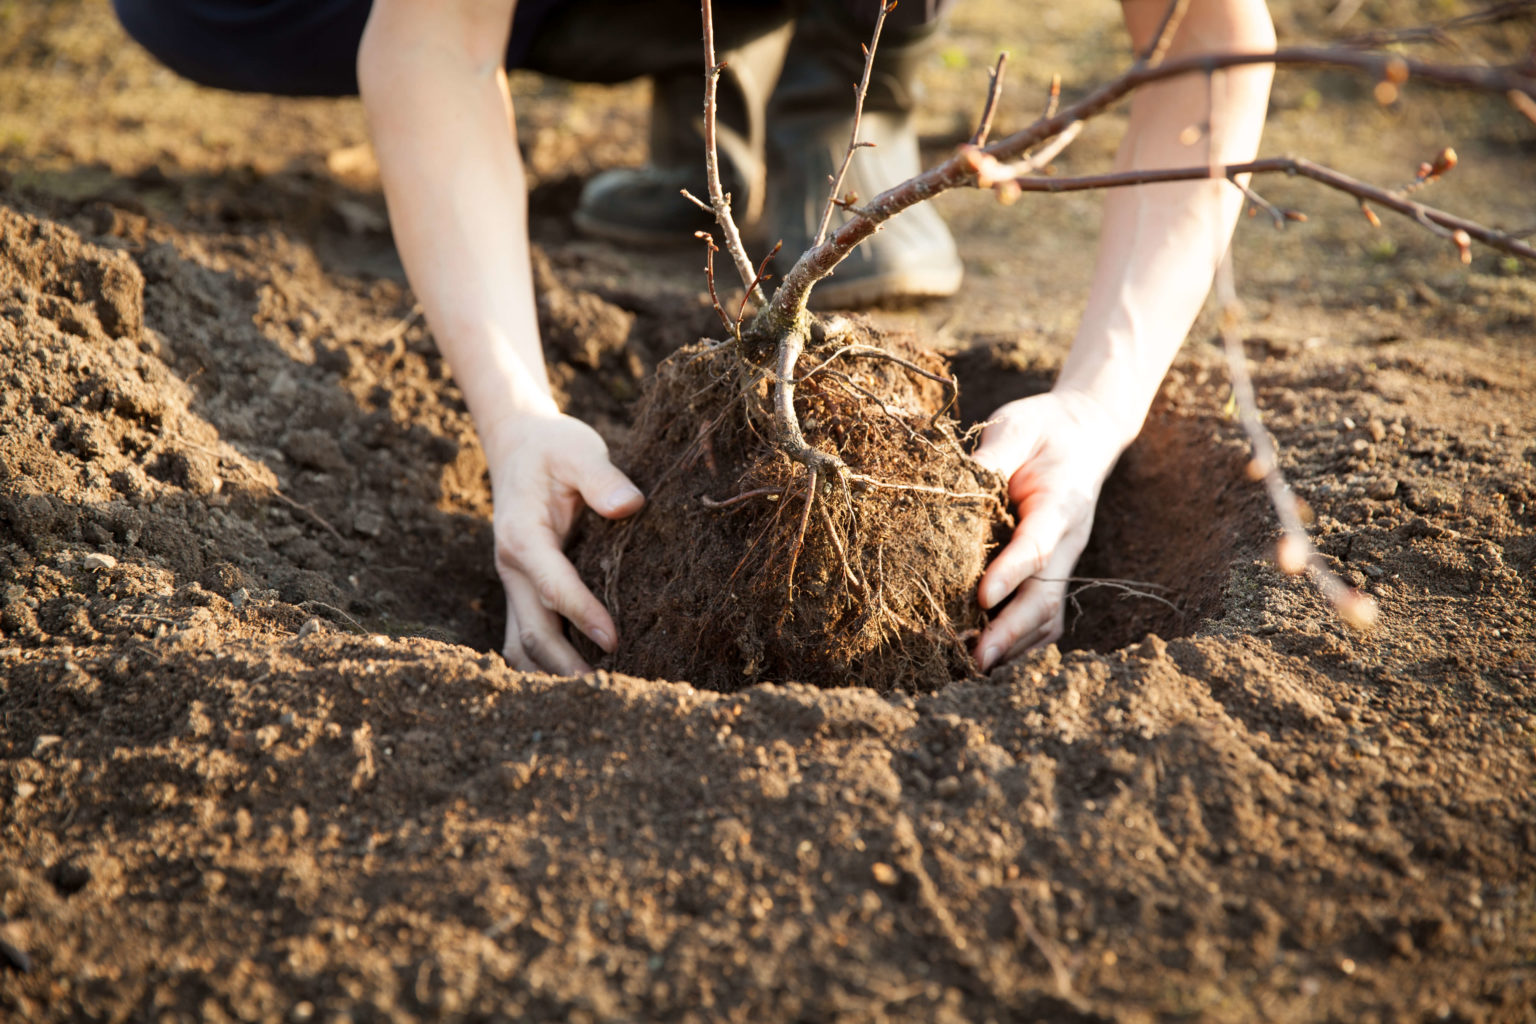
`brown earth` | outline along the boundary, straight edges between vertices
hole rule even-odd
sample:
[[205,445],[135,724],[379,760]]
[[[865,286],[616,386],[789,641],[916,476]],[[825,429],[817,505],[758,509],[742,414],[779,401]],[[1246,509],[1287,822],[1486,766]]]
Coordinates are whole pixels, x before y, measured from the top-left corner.
[[[1166,585],[1176,607],[1093,588],[1063,645],[921,697],[765,683],[731,695],[601,672],[575,680],[513,673],[493,651],[502,610],[488,556],[488,485],[465,412],[398,273],[356,103],[221,96],[176,81],[125,43],[100,2],[0,6],[0,1018],[31,1021],[244,1019],[1533,1021],[1536,1013],[1536,395],[1536,276],[1481,250],[1465,269],[1441,241],[1403,224],[1373,234],[1348,203],[1284,181],[1265,192],[1313,216],[1283,235],[1245,226],[1237,248],[1261,403],[1329,562],[1383,606],[1372,633],[1345,631],[1309,586],[1272,570],[1273,518],[1243,469],[1217,351],[1198,327],[1142,436],[1108,486],[1081,575]],[[547,344],[562,399],[620,443],[638,380],[660,357],[711,330],[694,251],[637,254],[577,238],[565,221],[582,175],[638,156],[643,90],[596,91],[517,77],[514,88],[531,175]],[[957,300],[878,316],[952,353],[968,418],[1049,381],[1069,337],[1091,250],[1092,198],[1048,199],[1003,216],[986,197],[952,196],[942,206],[965,240],[969,285]],[[1502,105],[1423,92],[1382,110],[1350,79],[1288,75],[1278,86],[1269,142],[1389,183],[1449,141],[1464,161],[1434,200],[1510,228],[1530,223],[1535,130]],[[1114,60],[1113,6],[973,3],[930,74],[936,155],[971,115],[990,48],[1029,44],[1005,118],[1024,119],[1053,69],[1084,82]],[[1332,3],[1275,5],[1289,38],[1314,36]],[[1065,159],[1094,167],[1114,135],[1089,132]]]

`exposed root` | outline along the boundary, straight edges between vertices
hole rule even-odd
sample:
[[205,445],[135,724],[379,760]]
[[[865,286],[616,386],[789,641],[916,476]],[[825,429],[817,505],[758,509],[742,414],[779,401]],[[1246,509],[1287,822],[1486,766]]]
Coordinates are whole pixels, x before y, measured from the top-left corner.
[[752,498],[766,496],[773,500],[778,499],[783,493],[783,488],[763,487],[744,492],[730,498],[717,500],[706,496],[701,497],[700,501],[706,508],[719,509],[733,507]]
[[1160,603],[1176,613],[1184,611],[1175,602],[1161,595],[1171,592],[1171,588],[1150,582],[1124,579],[1070,576],[1062,579],[1043,581],[1048,582],[1060,582],[1076,585],[1067,592],[1067,599],[1078,616],[1083,613],[1077,596],[1086,591],[1099,588],[1106,588],[1119,592],[1123,598],[1139,598]]
[[847,355],[854,355],[894,363],[919,376],[945,386],[948,392],[946,402],[930,419],[930,425],[949,412],[958,398],[958,384],[953,376],[944,376],[928,371],[915,363],[878,348],[864,345],[847,345],[838,349],[797,381],[802,382],[824,369],[837,359]]
[[806,500],[800,520],[796,538],[790,552],[789,565],[786,575],[786,585],[788,592],[788,599],[785,606],[785,615],[793,605],[794,591],[794,579],[795,569],[804,544],[813,508],[816,504],[819,469],[813,465],[809,471]]
[[1005,508],[996,493],[976,491],[962,492],[932,486],[913,484],[900,484],[883,481],[861,474],[848,473],[848,480],[863,487],[935,495],[959,501],[981,500],[993,503]]

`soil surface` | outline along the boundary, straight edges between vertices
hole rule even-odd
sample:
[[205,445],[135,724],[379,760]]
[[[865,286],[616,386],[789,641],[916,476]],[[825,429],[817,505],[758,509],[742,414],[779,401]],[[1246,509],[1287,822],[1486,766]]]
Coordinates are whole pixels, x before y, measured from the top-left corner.
[[[1197,326],[1144,431],[1107,488],[1080,576],[1165,586],[1168,605],[1101,585],[1084,590],[1063,644],[918,696],[774,680],[726,696],[677,680],[519,675],[495,654],[502,602],[489,556],[489,484],[468,417],[401,277],[357,103],[228,96],[181,83],[124,40],[104,2],[0,5],[0,993],[4,1020],[1117,1021],[1533,1021],[1536,991],[1536,270],[1479,249],[1465,268],[1449,244],[1409,224],[1370,229],[1350,202],[1292,182],[1264,183],[1265,195],[1312,216],[1280,235],[1258,222],[1240,229],[1236,256],[1260,401],[1329,564],[1381,603],[1381,623],[1365,634],[1340,626],[1310,584],[1273,570],[1274,516],[1249,481],[1217,349]],[[645,88],[578,88],[519,75],[512,84],[531,179],[545,342],[560,399],[621,444],[642,375],[714,328],[695,250],[637,252],[579,238],[567,219],[583,177],[642,156]],[[1071,336],[1092,256],[1093,197],[1040,198],[1002,212],[986,195],[941,202],[965,244],[968,284],[956,300],[875,314],[886,329],[916,331],[953,359],[967,418],[1049,383]],[[1266,151],[1295,151],[1390,185],[1448,142],[1463,160],[1432,201],[1511,229],[1531,224],[1536,129],[1504,104],[1414,89],[1387,109],[1347,77],[1293,74],[1279,80]],[[1053,70],[1079,90],[1124,59],[1114,5],[1013,5],[976,0],[933,62],[923,131],[936,157],[969,131],[993,47],[1016,50],[1004,126],[1032,117]],[[1287,40],[1318,38],[1337,4],[1275,4]],[[1102,167],[1116,134],[1108,123],[1068,150],[1063,169]],[[1418,7],[1365,3],[1348,30]],[[1475,43],[1528,46],[1502,28]]]

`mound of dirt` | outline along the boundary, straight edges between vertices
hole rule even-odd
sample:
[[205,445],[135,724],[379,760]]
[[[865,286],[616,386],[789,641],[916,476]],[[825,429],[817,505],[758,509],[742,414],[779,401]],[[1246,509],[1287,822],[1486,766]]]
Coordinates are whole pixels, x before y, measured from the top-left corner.
[[930,691],[972,673],[968,643],[983,622],[975,591],[990,552],[1011,526],[1000,481],[967,458],[952,417],[955,387],[941,358],[900,337],[883,337],[868,324],[843,319],[819,326],[801,360],[794,407],[810,448],[839,459],[844,467],[816,477],[775,445],[768,372],[743,359],[736,346],[707,342],[679,350],[646,382],[631,435],[614,459],[649,496],[643,511],[618,524],[589,515],[571,557],[613,613],[625,643],[600,665],[641,676],[681,680],[725,692],[772,680]]

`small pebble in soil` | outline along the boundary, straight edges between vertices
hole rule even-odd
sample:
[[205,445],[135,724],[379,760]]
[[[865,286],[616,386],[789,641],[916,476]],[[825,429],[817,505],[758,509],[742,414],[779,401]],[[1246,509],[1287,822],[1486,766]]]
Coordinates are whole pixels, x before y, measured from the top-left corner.
[[62,736],[51,734],[38,735],[34,741],[32,748],[32,757],[36,758],[50,747],[62,742]]
[[369,537],[375,537],[379,536],[385,525],[384,517],[378,512],[371,510],[362,510],[355,515],[353,522],[353,528],[358,534]]
[[883,862],[877,862],[872,865],[871,871],[874,880],[881,885],[888,886],[895,885],[899,877],[897,871],[890,865]]
[[30,973],[32,966],[32,962],[30,958],[25,952],[3,939],[0,939],[0,963],[20,973]]
[[1382,501],[1389,500],[1395,496],[1399,487],[1399,481],[1393,478],[1379,478],[1368,483],[1366,492],[1369,497],[1375,500]]
[[81,564],[86,570],[103,570],[115,568],[118,563],[116,558],[108,554],[97,552],[88,554],[84,557]]

